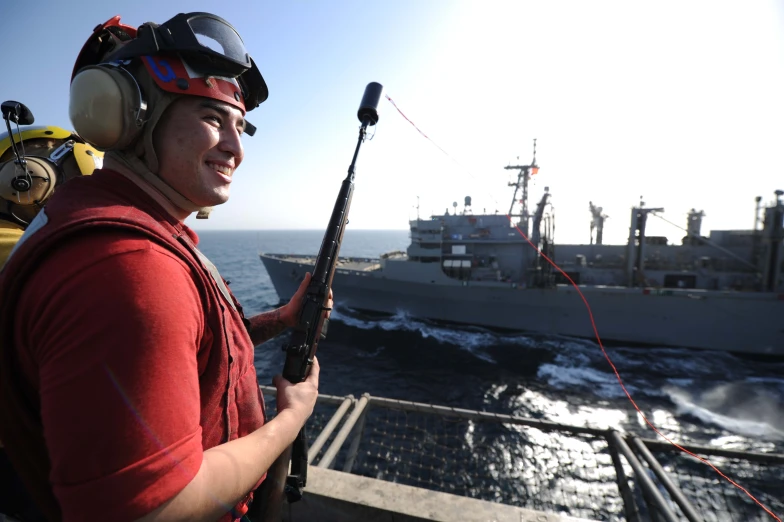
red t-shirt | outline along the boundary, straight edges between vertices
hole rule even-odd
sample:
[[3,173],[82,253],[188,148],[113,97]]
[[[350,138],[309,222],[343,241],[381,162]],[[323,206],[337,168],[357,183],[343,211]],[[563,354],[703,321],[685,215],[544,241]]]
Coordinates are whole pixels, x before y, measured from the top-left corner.
[[[51,463],[51,482],[65,521],[107,519],[133,521],[179,493],[194,477],[200,467],[205,449],[249,433],[263,424],[262,401],[253,364],[253,346],[237,312],[225,306],[227,336],[230,341],[226,386],[212,386],[212,397],[200,386],[205,370],[219,359],[213,348],[213,336],[206,322],[202,300],[189,266],[170,251],[131,231],[91,231],[51,252],[29,280],[18,306],[15,336],[24,375],[40,393],[42,422]],[[199,238],[185,226],[178,225],[196,244]]]

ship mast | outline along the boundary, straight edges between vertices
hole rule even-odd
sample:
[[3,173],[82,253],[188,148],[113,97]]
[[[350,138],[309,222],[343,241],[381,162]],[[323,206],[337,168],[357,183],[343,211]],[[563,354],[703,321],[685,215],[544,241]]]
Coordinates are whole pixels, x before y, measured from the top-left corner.
[[[529,222],[530,216],[528,208],[528,183],[530,176],[536,174],[539,168],[536,162],[536,138],[533,141],[533,158],[530,165],[510,165],[503,168],[506,170],[519,170],[516,182],[509,182],[508,186],[514,186],[515,190],[508,213],[510,217],[520,217],[518,225],[527,238],[529,231]],[[513,210],[517,199],[517,193],[518,189],[522,191],[520,202],[521,204],[521,210],[520,214],[513,214]]]
[[592,219],[590,227],[590,245],[594,244],[594,231],[596,228],[596,244],[601,245],[602,244],[604,220],[610,217],[602,213],[603,209],[604,208],[595,206],[590,200],[589,203],[589,209],[592,215]]

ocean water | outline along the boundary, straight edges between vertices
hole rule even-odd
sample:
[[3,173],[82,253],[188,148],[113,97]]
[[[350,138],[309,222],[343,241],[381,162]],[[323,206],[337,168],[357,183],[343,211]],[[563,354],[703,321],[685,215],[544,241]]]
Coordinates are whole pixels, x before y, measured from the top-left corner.
[[[320,392],[330,395],[364,394],[537,418],[574,425],[616,429],[648,438],[657,438],[635,411],[598,345],[592,341],[494,332],[482,328],[445,326],[405,316],[371,317],[339,306],[340,288],[334,288],[336,302],[327,339],[320,344],[318,355],[321,366]],[[679,441],[733,449],[784,453],[784,361],[761,361],[723,353],[671,348],[635,348],[613,347],[606,350],[633,399],[662,433]],[[258,252],[316,254],[324,231],[201,231],[200,248],[219,268],[249,315],[273,308],[281,303],[260,260]],[[360,231],[348,229],[340,255],[374,257],[391,250],[404,250],[408,243],[408,231]],[[267,384],[283,367],[282,348],[286,333],[258,348],[256,362],[260,383]],[[768,480],[778,484],[775,493],[784,503],[784,471],[775,467]],[[598,519],[615,519],[604,513]],[[565,509],[576,516],[582,512]]]

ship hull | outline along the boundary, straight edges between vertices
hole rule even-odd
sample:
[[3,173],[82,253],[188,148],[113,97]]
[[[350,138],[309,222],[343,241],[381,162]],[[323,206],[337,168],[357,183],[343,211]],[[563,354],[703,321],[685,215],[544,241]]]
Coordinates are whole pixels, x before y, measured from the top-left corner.
[[[663,292],[649,289],[593,286],[581,286],[580,290],[590,306],[597,330],[603,341],[633,345],[694,348],[748,354],[784,356],[784,296],[768,293],[668,290]],[[368,271],[337,269],[333,282],[336,304],[354,309],[393,314],[403,312],[411,316],[440,321],[514,330],[549,335],[560,335],[595,339],[591,316],[580,294],[572,286],[560,285],[554,288],[517,288],[509,284],[482,284],[455,281],[433,275],[433,279],[421,278],[412,281],[391,277],[382,270]],[[286,301],[295,292],[304,274],[313,268],[302,259],[262,253],[261,259],[280,298]]]

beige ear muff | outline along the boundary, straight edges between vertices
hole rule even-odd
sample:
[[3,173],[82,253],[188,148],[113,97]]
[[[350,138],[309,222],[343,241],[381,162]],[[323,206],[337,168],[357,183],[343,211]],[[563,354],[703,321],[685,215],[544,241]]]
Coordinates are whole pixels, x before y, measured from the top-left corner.
[[55,166],[46,160],[34,157],[26,157],[26,169],[12,161],[6,162],[0,169],[0,197],[14,204],[22,206],[43,204],[51,195],[55,189],[56,179]]
[[84,67],[74,78],[70,86],[69,116],[76,132],[87,142],[101,150],[122,150],[132,143],[139,135],[146,117],[147,107],[138,84],[131,74],[121,66],[115,66],[111,64]]

